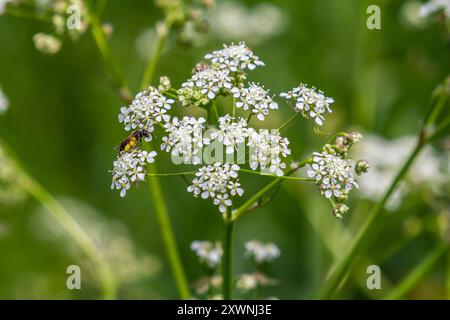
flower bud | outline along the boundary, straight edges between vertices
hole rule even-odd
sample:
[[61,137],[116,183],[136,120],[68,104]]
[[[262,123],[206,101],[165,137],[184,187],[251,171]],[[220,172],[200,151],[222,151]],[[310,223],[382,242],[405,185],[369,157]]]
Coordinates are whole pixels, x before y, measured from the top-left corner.
[[355,172],[359,175],[363,174],[361,173],[366,173],[370,167],[368,161],[364,160],[358,160],[355,166]]
[[336,218],[342,219],[344,215],[348,212],[349,208],[347,205],[339,203],[340,204],[336,204],[333,209],[333,213]]
[[338,136],[336,139],[335,144],[337,151],[342,154],[347,152],[348,150],[348,149],[345,142],[347,142],[346,141],[345,137],[341,136]]
[[159,82],[158,90],[162,92],[167,91],[172,87],[170,79],[166,76],[161,76]]
[[351,132],[347,134],[346,137],[345,137],[348,142],[348,143],[352,144],[356,144],[360,142],[362,140],[363,136],[358,132]]

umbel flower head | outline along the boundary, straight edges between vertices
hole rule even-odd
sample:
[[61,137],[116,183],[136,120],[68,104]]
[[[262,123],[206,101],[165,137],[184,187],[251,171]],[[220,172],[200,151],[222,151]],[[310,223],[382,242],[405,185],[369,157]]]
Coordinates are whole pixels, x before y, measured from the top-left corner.
[[264,63],[248,48],[244,42],[240,42],[239,44],[224,45],[224,48],[205,55],[205,59],[210,60],[218,69],[234,72],[243,72],[247,69],[252,70],[259,66],[264,66]]
[[245,246],[246,251],[246,255],[254,260],[258,264],[270,262],[276,258],[280,257],[280,251],[278,247],[273,243],[263,243],[259,241],[255,240],[251,240],[246,243]]
[[269,94],[268,90],[258,84],[254,83],[250,83],[249,87],[244,87],[240,88],[234,87],[231,91],[234,98],[238,98],[236,105],[237,108],[242,108],[245,110],[249,110],[252,114],[256,115],[259,120],[264,121],[265,117],[269,114],[269,109],[278,109],[278,105]]
[[212,243],[208,241],[193,241],[190,246],[191,250],[195,252],[201,263],[204,263],[207,267],[211,269],[215,269],[220,264],[223,251],[222,247],[220,242]]
[[115,189],[120,190],[120,196],[124,197],[133,183],[137,183],[145,180],[146,172],[146,165],[153,162],[157,152],[153,151],[149,152],[137,149],[134,149],[129,152],[124,152],[119,155],[116,161],[114,161],[114,166],[112,172],[112,180],[111,189]]
[[[154,123],[164,123],[170,120],[170,116],[167,112],[175,101],[167,98],[160,92],[156,89],[151,87],[142,92],[138,93],[129,106],[121,108],[121,112],[118,117],[119,122],[123,123],[126,131],[140,129],[144,129],[150,133],[154,131]],[[151,140],[150,134],[147,141]]]
[[324,121],[324,114],[333,112],[329,106],[335,102],[332,98],[326,97],[322,91],[318,91],[313,87],[309,88],[304,84],[300,84],[299,86],[286,93],[281,93],[280,96],[283,97],[289,101],[294,101],[294,110],[301,113],[305,118],[309,119],[313,119],[317,125],[322,126]]
[[245,141],[248,135],[247,121],[242,118],[238,118],[235,122],[235,119],[229,115],[224,116],[219,118],[219,128],[213,131],[210,135],[210,139],[222,143],[226,148],[226,154],[232,154],[240,145],[245,144]]
[[225,213],[227,208],[232,206],[232,201],[231,196],[241,195],[245,192],[241,187],[238,177],[238,172],[240,168],[238,165],[218,162],[213,165],[208,165],[200,168],[195,175],[196,176],[187,190],[192,193],[196,197],[200,196],[204,199],[210,198],[213,199],[213,203],[218,206],[220,212]]
[[204,138],[203,137],[203,130],[205,127],[206,120],[202,117],[198,118],[185,116],[181,121],[176,117],[173,118],[171,122],[166,123],[164,127],[166,132],[168,135],[162,138],[161,150],[170,151],[174,157],[181,157],[184,163],[200,164],[201,156],[203,146],[209,144],[209,140]]

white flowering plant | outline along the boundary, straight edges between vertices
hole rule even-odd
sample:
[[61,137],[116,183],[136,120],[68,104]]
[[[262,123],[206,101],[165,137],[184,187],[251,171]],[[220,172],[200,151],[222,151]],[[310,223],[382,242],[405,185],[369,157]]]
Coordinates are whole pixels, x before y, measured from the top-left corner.
[[[286,101],[286,108],[292,108],[293,114],[286,122],[277,128],[258,129],[251,124],[260,126],[271,113],[280,109],[275,95],[258,83],[248,81],[248,72],[266,64],[242,41],[237,44],[224,45],[222,49],[206,54],[203,62],[198,63],[193,70],[192,75],[177,88],[173,87],[168,77],[161,77],[158,87],[151,86],[136,95],[129,105],[121,108],[118,119],[131,134],[122,144],[113,169],[112,189],[117,189],[122,197],[135,185],[149,177],[179,176],[188,181],[187,191],[195,197],[211,200],[221,214],[226,225],[231,228],[235,221],[248,212],[262,206],[268,202],[267,195],[284,180],[307,182],[317,185],[320,192],[331,203],[336,218],[343,218],[349,209],[345,203],[351,190],[358,187],[356,176],[367,171],[369,164],[362,160],[355,161],[349,158],[349,149],[363,138],[360,133],[354,132],[337,134],[331,137],[329,143],[303,161],[294,160],[289,144],[289,139],[282,134],[283,129],[300,115],[317,127],[323,126],[327,115],[332,112],[333,99],[325,95],[323,91],[302,84],[278,96]],[[245,189],[238,178],[242,173],[272,177],[273,181],[259,192],[240,205],[238,199],[244,197]],[[197,170],[165,173],[154,173],[150,164],[156,160],[158,150],[169,153],[174,165],[193,165]],[[224,281],[224,298],[230,298],[230,272],[225,265],[222,269]],[[186,115],[180,118],[176,114],[177,108],[192,110],[200,108],[205,116]],[[229,235],[224,241],[224,265],[229,263],[228,248],[231,240]],[[229,108],[218,108],[218,98],[229,100]],[[200,243],[194,243],[193,248],[199,255],[205,250]],[[254,254],[255,261],[262,262],[257,250],[251,250],[251,242],[248,250]],[[305,176],[295,175],[298,169],[309,166]],[[143,149],[143,141],[150,142],[148,150]],[[159,149],[155,137],[161,137]],[[211,261],[204,259],[211,268]],[[194,176],[189,182],[187,176]]]

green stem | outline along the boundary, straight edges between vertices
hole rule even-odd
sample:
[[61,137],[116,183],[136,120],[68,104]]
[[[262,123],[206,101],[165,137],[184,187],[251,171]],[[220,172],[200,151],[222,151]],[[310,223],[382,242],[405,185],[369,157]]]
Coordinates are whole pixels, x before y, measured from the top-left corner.
[[249,123],[251,119],[253,114],[251,110],[246,120],[247,123]]
[[233,97],[232,102],[232,117],[235,117],[236,111],[236,98]]
[[265,177],[269,177],[278,178],[283,180],[302,181],[314,181],[313,179],[297,177],[285,176],[280,176],[269,174],[264,174],[257,171],[250,170],[241,168],[239,171],[241,171],[247,173],[261,176]]
[[233,240],[234,228],[235,222],[231,218],[231,211],[229,208],[226,213],[226,217],[224,219],[224,231],[223,250],[222,273],[223,282],[222,285],[222,292],[224,300],[228,300],[232,299],[233,279],[232,270],[233,248]]
[[433,251],[429,253],[427,257],[418,265],[403,279],[399,285],[392,289],[386,297],[386,299],[391,300],[396,300],[401,299],[410,291],[414,288],[417,284],[426,274],[430,272],[437,262],[448,252],[449,248],[448,243],[439,243]]
[[142,91],[149,86],[153,79],[156,68],[163,49],[168,35],[170,31],[171,25],[166,18],[159,26],[157,23],[155,30],[156,34],[156,38],[154,41],[152,50],[144,72],[140,87]]
[[395,190],[424,146],[424,141],[419,139],[418,143],[399,172],[379,203],[374,208],[355,238],[349,249],[337,263],[328,276],[320,296],[321,299],[330,299],[337,288],[344,278],[361,251],[367,243],[371,236],[373,236],[374,230],[379,217],[383,212],[386,202]]
[[0,141],[0,146],[8,153],[8,157],[11,161],[17,173],[17,181],[23,188],[27,192],[36,199],[65,230],[68,234],[79,246],[84,253],[92,262],[101,286],[103,299],[115,299],[117,294],[117,286],[116,282],[112,276],[111,271],[101,255],[93,241],[77,222],[65,209],[45,188],[29,175],[19,163],[14,153],[5,142]]
[[[148,181],[148,186],[155,210],[155,212],[160,228],[165,246],[166,252],[171,270],[174,276],[177,288],[181,299],[187,299],[191,297],[189,287],[182,263],[181,262],[178,251],[167,208],[166,207],[159,181],[156,177],[149,176]],[[156,168],[153,167],[152,171],[155,172]]]
[[117,91],[119,96],[125,103],[129,103],[132,99],[130,91],[126,82],[122,75],[121,71],[118,64],[113,55],[109,47],[100,21],[97,14],[96,14],[94,6],[91,2],[91,0],[84,0],[88,13],[88,17],[90,24],[90,28],[92,35],[103,58],[106,64],[108,70],[112,78],[114,86]]
[[285,128],[288,124],[296,118],[299,114],[298,112],[294,112],[289,118],[289,119],[284,122],[278,129],[280,131]]

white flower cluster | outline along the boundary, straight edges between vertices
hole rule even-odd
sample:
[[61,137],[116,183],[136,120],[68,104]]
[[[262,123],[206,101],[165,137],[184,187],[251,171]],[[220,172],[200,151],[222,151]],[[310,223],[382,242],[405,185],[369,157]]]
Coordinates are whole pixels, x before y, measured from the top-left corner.
[[259,130],[259,132],[253,129],[249,129],[248,140],[248,145],[250,149],[249,154],[250,166],[252,170],[256,170],[258,166],[263,170],[269,167],[269,171],[279,176],[283,176],[286,165],[281,159],[280,155],[286,157],[291,154],[291,150],[288,148],[289,140],[285,137],[281,136],[278,130],[271,130],[271,132],[266,129]]
[[222,91],[229,91],[233,86],[232,79],[229,75],[229,71],[225,70],[222,70],[205,65],[200,65],[191,78],[182,84],[182,88],[178,90],[179,99],[182,105],[187,106],[192,104],[200,106],[205,105],[211,100],[212,100]]
[[244,42],[240,42],[239,44],[231,44],[230,46],[224,45],[224,48],[220,50],[214,51],[212,53],[205,55],[205,59],[209,60],[220,69],[233,72],[242,72],[247,69],[252,70],[259,66],[264,66],[264,63],[248,48]]
[[36,49],[46,54],[55,54],[60,51],[62,44],[60,39],[51,35],[50,35],[43,33],[38,33],[33,36],[33,39]]
[[288,100],[293,100],[295,104],[294,106],[294,110],[301,113],[305,118],[309,119],[313,119],[317,125],[322,126],[325,119],[324,116],[325,112],[331,113],[332,111],[330,105],[334,103],[334,101],[332,98],[326,97],[322,91],[318,91],[313,87],[309,88],[304,84],[300,84],[299,86],[286,93],[281,93],[280,96]]
[[245,243],[246,255],[253,259],[256,263],[261,264],[266,262],[270,262],[276,258],[280,257],[280,251],[278,247],[273,243],[262,243],[256,240],[252,240]]
[[130,188],[132,183],[136,183],[145,180],[146,172],[146,165],[155,161],[153,157],[157,156],[155,151],[148,152],[142,150],[134,149],[128,152],[121,153],[113,164],[112,179],[111,189],[115,189],[120,190],[120,196],[124,197]]
[[225,145],[227,154],[232,154],[240,145],[245,144],[245,140],[248,135],[247,122],[244,118],[239,118],[235,123],[235,119],[229,115],[224,116],[219,118],[219,126],[218,130],[214,130],[210,135],[210,139],[217,141]]
[[195,252],[201,262],[206,264],[209,268],[213,269],[220,265],[222,254],[223,252],[221,244],[218,241],[214,244],[208,241],[193,241],[190,246],[191,250]]
[[249,110],[256,115],[259,120],[264,121],[265,117],[269,114],[269,109],[278,109],[278,105],[269,94],[268,90],[258,84],[254,83],[250,83],[249,87],[245,87],[241,88],[234,87],[231,91],[234,97],[239,99],[236,103],[236,108],[242,108],[245,110]]
[[4,114],[7,110],[9,106],[9,101],[7,97],[4,93],[0,86],[0,114]]
[[335,155],[324,152],[321,153],[315,152],[312,159],[311,168],[307,173],[309,177],[314,179],[316,184],[320,186],[321,193],[327,198],[331,198],[334,197],[339,200],[344,200],[350,190],[354,187],[359,188],[354,178],[351,162]]
[[185,163],[199,164],[201,160],[202,149],[204,145],[209,144],[209,140],[203,137],[203,130],[205,127],[206,120],[202,117],[198,118],[185,116],[181,121],[175,116],[172,121],[165,124],[165,130],[168,135],[162,138],[161,150],[165,150],[167,152],[171,152],[174,157],[182,157],[182,161]]
[[450,0],[431,0],[421,6],[420,9],[420,14],[422,17],[426,17],[442,9],[444,13],[447,18],[450,19]]
[[230,196],[242,195],[244,191],[241,187],[238,177],[239,166],[235,164],[230,164],[217,162],[213,165],[209,165],[202,167],[196,172],[195,177],[191,185],[186,189],[196,197],[200,196],[204,199],[210,198],[213,199],[213,203],[218,206],[220,212],[225,213],[228,207],[232,207],[232,201]]
[[[162,123],[170,120],[170,116],[166,112],[171,109],[171,105],[175,102],[173,99],[168,99],[156,89],[151,87],[143,92],[138,93],[129,106],[121,108],[121,112],[118,117],[120,123],[123,123],[126,131],[140,129],[144,129],[150,133],[154,131],[154,122]],[[151,140],[150,134],[147,141]]]
[[[360,186],[359,193],[362,197],[372,201],[379,201],[392,182],[398,172],[415,146],[417,137],[413,136],[405,136],[392,140],[388,140],[376,135],[368,135],[365,139],[365,143],[357,147],[355,151],[358,156],[363,157],[370,163],[371,169],[364,175],[360,177],[358,181]],[[443,195],[450,180],[450,170],[446,170],[444,166],[449,166],[450,162],[446,156],[430,146],[426,146],[417,158],[417,159],[399,186],[389,199],[386,205],[386,209],[392,211],[397,209],[401,204],[403,199],[409,194],[413,192],[418,192],[422,195],[421,188],[426,188],[436,195]]]

